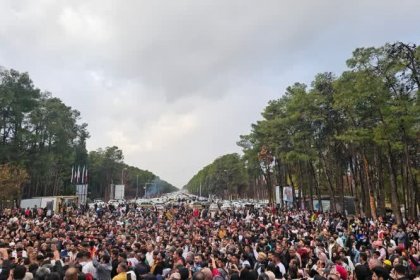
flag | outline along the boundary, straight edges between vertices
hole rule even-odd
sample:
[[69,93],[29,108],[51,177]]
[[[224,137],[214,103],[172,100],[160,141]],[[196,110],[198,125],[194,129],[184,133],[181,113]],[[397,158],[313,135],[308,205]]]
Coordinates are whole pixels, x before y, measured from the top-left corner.
[[78,184],[79,183],[80,175],[80,166],[78,166],[77,174],[76,179],[76,183]]
[[262,179],[265,185],[266,183],[267,185],[266,177],[263,175],[262,174]]
[[84,166],[82,170],[81,177],[81,183],[84,184],[84,180],[85,166]]
[[85,183],[86,185],[88,181],[88,170],[86,166],[85,175],[85,181],[84,179]]
[[74,172],[73,179],[73,183],[77,183],[77,173],[76,166],[74,166]]
[[71,183],[73,183],[74,170],[74,166],[72,166],[71,175]]

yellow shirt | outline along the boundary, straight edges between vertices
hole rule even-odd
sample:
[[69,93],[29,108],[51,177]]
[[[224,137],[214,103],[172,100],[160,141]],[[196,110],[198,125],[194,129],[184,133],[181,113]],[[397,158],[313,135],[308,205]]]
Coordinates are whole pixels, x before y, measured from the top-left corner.
[[112,280],[127,280],[127,274],[126,272],[122,272],[117,275],[115,276],[114,277]]

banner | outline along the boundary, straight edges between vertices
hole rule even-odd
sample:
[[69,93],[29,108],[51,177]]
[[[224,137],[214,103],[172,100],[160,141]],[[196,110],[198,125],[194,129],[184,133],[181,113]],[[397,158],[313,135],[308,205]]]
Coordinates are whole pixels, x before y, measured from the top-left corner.
[[287,202],[293,203],[293,191],[292,187],[288,186],[284,186],[286,187],[283,187],[283,199],[286,203]]
[[275,194],[276,204],[282,204],[280,196],[280,186],[276,186],[275,189]]
[[[331,211],[330,210],[330,201],[328,200],[321,200],[322,208],[323,212]],[[313,200],[313,204],[314,208],[315,211],[319,211],[321,210],[320,207],[319,200]]]
[[114,192],[114,199],[124,199],[125,197],[125,185],[115,185]]
[[88,185],[86,184],[79,184],[77,185],[76,186],[76,196],[78,197],[78,201],[79,205],[85,205],[87,201],[88,187]]

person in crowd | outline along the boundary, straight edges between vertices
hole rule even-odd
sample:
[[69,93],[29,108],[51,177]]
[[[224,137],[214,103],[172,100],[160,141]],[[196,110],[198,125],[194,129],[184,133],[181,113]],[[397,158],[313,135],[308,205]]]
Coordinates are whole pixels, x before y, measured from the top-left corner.
[[117,269],[117,275],[112,278],[112,280],[131,280],[127,278],[127,274],[128,268],[126,263],[125,263],[122,262],[118,264]]
[[204,209],[194,210],[186,203],[180,201],[161,208],[143,208],[129,203],[95,209],[66,207],[64,212],[52,213],[39,207],[32,209],[5,209],[0,212],[0,280],[20,279],[25,280],[74,280],[78,279],[95,280],[161,280],[165,279],[180,280],[236,280],[277,279],[354,280],[412,280],[419,275],[419,237],[420,221],[407,221],[402,225],[396,225],[393,219],[384,217],[374,220],[361,216],[345,216],[340,213],[323,213],[305,210],[285,209],[269,207],[216,210]]

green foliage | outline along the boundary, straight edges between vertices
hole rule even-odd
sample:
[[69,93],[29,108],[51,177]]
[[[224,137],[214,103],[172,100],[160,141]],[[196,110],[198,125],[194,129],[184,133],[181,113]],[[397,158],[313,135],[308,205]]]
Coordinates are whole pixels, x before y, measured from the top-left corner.
[[86,130],[86,124],[78,124],[80,113],[65,105],[60,99],[51,97],[51,94],[42,92],[34,86],[27,73],[20,73],[14,70],[0,71],[0,163],[5,163],[23,165],[29,175],[30,181],[23,186],[22,196],[49,195],[61,193],[69,184],[69,169],[76,156],[75,150],[78,150],[78,154],[86,154],[85,141],[89,136]]
[[[89,179],[91,195],[103,197],[109,189],[109,184],[120,182],[122,168],[128,169],[125,173],[128,195],[136,196],[137,174],[141,185],[153,181],[161,192],[175,191],[175,187],[157,177],[153,173],[123,164],[123,152],[116,147],[110,147],[88,153],[86,149],[86,142],[89,137],[86,123],[80,123],[80,112],[64,104],[59,98],[52,97],[51,93],[41,91],[34,86],[27,73],[20,73],[14,70],[1,70],[0,75],[0,165],[11,166],[20,166],[26,173],[18,173],[21,180],[16,193],[25,197],[65,194],[74,194],[74,185],[70,181],[70,172],[72,165],[87,166],[89,170]],[[0,188],[6,186],[6,181],[1,181]],[[144,191],[141,186],[139,195]]]
[[28,180],[28,175],[25,169],[21,167],[17,166],[13,166],[9,164],[0,165],[0,201],[5,200],[19,199],[22,185]]
[[231,194],[235,194],[237,195],[246,191],[247,185],[247,175],[245,161],[236,153],[234,154],[228,154],[218,158],[214,162],[200,170],[188,183],[184,188],[195,194],[199,194],[201,184],[201,192],[204,197],[210,194],[219,196],[220,197],[227,197]]
[[[355,195],[358,200],[356,207],[368,215],[376,215],[374,202],[376,197],[380,213],[384,214],[385,203],[390,201],[399,221],[401,217],[398,212],[400,204],[404,203],[411,217],[415,217],[419,196],[418,186],[419,174],[419,162],[418,158],[420,127],[420,48],[415,45],[399,42],[378,47],[357,48],[347,63],[349,69],[337,77],[331,73],[323,73],[316,75],[310,87],[301,83],[296,83],[286,89],[285,94],[278,99],[269,101],[267,106],[262,113],[262,119],[251,125],[251,132],[247,135],[241,135],[238,144],[242,149],[249,185],[262,174],[268,179],[272,173],[277,180],[266,184],[292,185],[300,192],[320,195],[327,194],[334,200],[338,193]],[[215,162],[202,170],[188,183],[187,188],[195,191],[199,182],[203,183],[210,178],[215,182]],[[263,168],[260,167],[262,150],[270,151],[275,163],[271,168],[271,162]]]
[[148,184],[148,193],[151,194],[151,187],[157,190],[152,194],[173,192],[177,190],[177,188],[167,182],[162,180],[151,172],[146,170],[142,170],[136,167],[127,165],[123,161],[124,158],[122,150],[115,146],[114,146],[90,152],[88,158],[88,165],[90,169],[89,187],[91,198],[103,198],[108,199],[109,195],[110,185],[124,183],[126,186],[126,197],[144,197],[144,187]]

